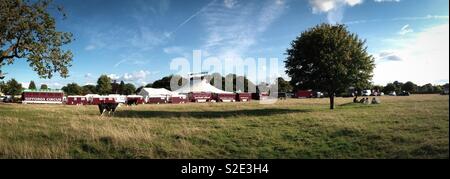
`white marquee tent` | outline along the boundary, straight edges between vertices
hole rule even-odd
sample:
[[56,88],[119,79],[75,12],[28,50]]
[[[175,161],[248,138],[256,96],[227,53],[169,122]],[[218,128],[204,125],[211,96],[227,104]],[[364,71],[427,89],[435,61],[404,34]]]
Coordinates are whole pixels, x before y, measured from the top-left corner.
[[226,94],[234,94],[231,92],[229,92],[221,90],[211,85],[205,80],[193,80],[195,81],[191,81],[191,83],[186,85],[175,91],[173,92],[183,94],[194,93],[198,93],[205,92],[209,93]]
[[166,89],[162,88],[143,88],[139,93],[138,95],[140,95],[144,97],[166,97],[174,95],[178,95],[177,94]]

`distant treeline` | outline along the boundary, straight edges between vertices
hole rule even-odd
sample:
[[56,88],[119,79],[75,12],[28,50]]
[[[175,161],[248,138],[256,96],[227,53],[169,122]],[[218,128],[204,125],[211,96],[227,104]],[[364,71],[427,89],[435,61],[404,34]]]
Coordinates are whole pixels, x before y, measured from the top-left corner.
[[400,93],[404,91],[415,94],[438,94],[443,92],[444,90],[449,88],[449,84],[448,83],[444,85],[433,85],[430,83],[421,86],[419,85],[414,84],[413,82],[409,81],[405,83],[404,83],[396,81],[392,83],[389,83],[385,86],[381,86],[377,85],[373,86],[373,89],[381,92],[388,93],[393,92]]
[[[75,95],[98,94],[104,95],[109,94],[114,94],[129,95],[136,94],[144,88],[164,88],[169,90],[173,90],[170,85],[172,78],[178,79],[178,87],[183,86],[190,80],[177,75],[172,75],[164,77],[152,83],[136,88],[134,84],[122,81],[118,82],[105,75],[101,75],[97,81],[97,85],[86,85],[82,86],[75,83],[70,83],[63,87],[62,88],[66,95]],[[284,92],[288,93],[297,91],[294,89],[301,89],[301,87],[294,87],[295,85],[280,77],[277,80],[274,84],[262,83],[257,85],[244,76],[239,76],[235,74],[230,74],[223,76],[218,73],[214,73],[201,78],[209,81],[210,84],[225,91],[235,92],[239,91],[244,92],[254,92],[269,91],[273,85],[277,85],[278,92]],[[409,81],[405,83],[396,81],[385,86],[377,85],[372,85],[366,89],[370,89],[388,94],[388,93],[393,92],[400,93],[404,91],[415,94],[436,94],[443,93],[444,89],[448,90],[449,84],[439,85],[426,84],[421,86]],[[19,95],[25,88],[18,82],[14,78],[6,82],[0,81],[0,92],[7,95]],[[27,89],[37,89],[34,81],[31,81]],[[47,84],[42,84],[39,89],[48,89]],[[226,83],[234,84],[231,86],[225,86]],[[218,80],[223,82],[220,84],[216,83]],[[237,85],[240,83],[245,85]],[[346,91],[342,91],[344,94]]]

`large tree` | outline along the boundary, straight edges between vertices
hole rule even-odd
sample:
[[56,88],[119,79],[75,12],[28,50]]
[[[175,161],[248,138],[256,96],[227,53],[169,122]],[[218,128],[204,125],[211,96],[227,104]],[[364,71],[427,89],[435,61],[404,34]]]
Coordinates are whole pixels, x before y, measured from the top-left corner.
[[12,79],[7,82],[6,87],[5,94],[13,96],[12,97],[13,102],[14,100],[14,96],[21,94],[22,90],[22,85],[15,80],[16,79]]
[[112,84],[111,82],[111,93],[114,94],[120,94],[119,91],[119,85],[116,80],[113,80]]
[[388,83],[383,89],[383,92],[387,94],[391,93],[392,92],[396,92],[397,90],[396,86],[392,83]]
[[29,83],[28,89],[30,89],[35,90],[36,88],[35,82],[34,81],[30,81],[30,85]]
[[416,92],[417,85],[410,81],[406,82],[406,83],[402,85],[401,89],[402,91],[406,91],[411,93]]
[[[187,82],[188,81],[184,78],[178,75],[171,75],[169,76],[163,77],[163,78],[154,82],[151,86],[153,88],[164,88],[168,90],[172,90],[174,91],[185,85]],[[174,84],[172,85],[171,84],[172,80],[173,78],[176,83],[177,81],[177,84]],[[171,89],[171,85],[172,86],[174,89]]]
[[279,86],[276,88],[278,88],[278,92],[287,93],[293,92],[292,91],[293,89],[289,81],[284,80],[284,78],[280,77],[279,76],[275,82],[275,85]]
[[[123,95],[125,92],[125,85],[124,81],[121,81],[118,87],[118,94],[119,94]],[[133,90],[134,93],[135,88],[133,84],[134,89]]]
[[104,75],[102,75],[98,78],[96,89],[97,87],[97,92],[101,95],[106,95],[111,93],[112,88],[111,84],[111,80],[108,76]]
[[50,0],[38,0],[34,1],[14,0],[0,0],[0,69],[4,64],[13,64],[15,59],[25,59],[41,78],[51,78],[53,74],[58,72],[61,77],[68,77],[68,67],[70,67],[73,55],[70,50],[65,50],[61,48],[72,41],[72,34],[67,32],[56,31],[56,21],[48,11],[51,8],[56,8],[59,12],[63,12],[61,7],[53,7]]
[[135,94],[136,88],[134,84],[128,83],[124,85],[122,93],[124,95],[130,95]]
[[0,81],[0,93],[5,93],[7,85],[6,85],[4,81]]
[[82,87],[81,87],[76,83],[72,83],[68,84],[61,89],[65,92],[66,95],[81,95],[83,90],[82,91]]
[[365,41],[361,40],[357,35],[348,31],[345,25],[339,25],[321,24],[305,31],[291,43],[291,47],[287,51],[287,59],[285,62],[286,72],[292,79],[292,83],[298,87],[319,90],[329,93],[330,103],[330,109],[334,109],[334,97],[337,92],[344,91],[352,86],[360,86],[359,83],[369,83],[373,75],[373,70],[375,66],[373,57],[366,52]]

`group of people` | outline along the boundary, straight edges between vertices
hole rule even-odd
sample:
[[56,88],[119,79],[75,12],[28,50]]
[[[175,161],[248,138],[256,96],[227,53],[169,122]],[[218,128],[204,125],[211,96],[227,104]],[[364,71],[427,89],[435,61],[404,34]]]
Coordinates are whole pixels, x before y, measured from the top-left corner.
[[369,104],[380,104],[380,102],[378,98],[374,97],[373,97],[371,101],[370,101],[368,97],[364,98],[362,98],[362,99],[358,101],[357,97],[355,97],[353,101],[354,103]]

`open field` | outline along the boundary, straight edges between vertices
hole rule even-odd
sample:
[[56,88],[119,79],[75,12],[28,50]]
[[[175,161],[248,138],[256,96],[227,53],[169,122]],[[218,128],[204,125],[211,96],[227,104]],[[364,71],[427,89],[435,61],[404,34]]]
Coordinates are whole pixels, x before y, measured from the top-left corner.
[[337,109],[333,111],[328,110],[328,99],[291,99],[272,105],[261,105],[256,102],[248,103],[185,104],[177,105],[144,105],[119,108],[114,117],[100,117],[96,106],[29,105],[13,104],[0,104],[0,158],[449,158],[449,97],[437,95],[418,95],[407,97],[382,97],[380,105],[351,104],[352,98],[337,98]]

